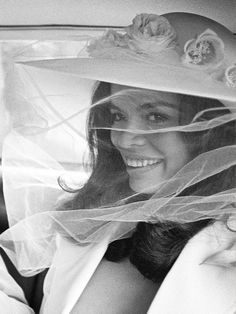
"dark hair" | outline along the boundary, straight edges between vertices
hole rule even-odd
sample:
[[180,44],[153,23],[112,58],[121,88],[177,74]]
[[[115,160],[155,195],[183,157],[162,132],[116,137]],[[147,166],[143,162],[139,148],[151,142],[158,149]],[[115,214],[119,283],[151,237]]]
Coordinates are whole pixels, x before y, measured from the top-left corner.
[[[170,222],[150,224],[143,222],[139,223],[131,238],[114,241],[109,246],[105,256],[109,261],[118,261],[125,257],[129,257],[130,261],[136,266],[143,275],[155,281],[158,281],[163,279],[190,238],[203,228],[213,222],[207,218],[206,220],[190,223],[182,224]],[[82,189],[78,191],[76,195],[70,204],[71,208],[91,208],[101,206],[108,206],[121,199],[132,194],[131,190],[128,183],[128,178],[123,161],[118,151],[111,142],[110,133],[109,129],[97,129],[93,127],[102,126],[111,126],[110,115],[107,106],[98,105],[91,108],[88,121],[88,133],[87,135],[91,158],[91,175],[88,181]],[[206,131],[196,132],[182,133],[182,135],[188,145],[190,153],[193,157],[199,154],[222,146],[234,144],[235,128],[235,122],[229,122],[225,124]],[[180,124],[184,124],[189,123],[198,112],[210,108],[221,108],[220,113],[216,110],[205,113],[201,118],[208,120],[222,113],[222,107],[225,107],[217,100],[209,99],[186,95],[179,95],[180,99]],[[181,195],[210,195],[235,186],[235,166],[224,171],[188,188],[181,193]],[[100,82],[93,95],[92,104],[107,97],[111,94],[110,83]],[[145,199],[150,196],[140,194],[139,199]],[[229,110],[225,108],[224,113],[229,113]],[[130,198],[132,202],[138,200]],[[115,182],[114,177],[119,178]]]

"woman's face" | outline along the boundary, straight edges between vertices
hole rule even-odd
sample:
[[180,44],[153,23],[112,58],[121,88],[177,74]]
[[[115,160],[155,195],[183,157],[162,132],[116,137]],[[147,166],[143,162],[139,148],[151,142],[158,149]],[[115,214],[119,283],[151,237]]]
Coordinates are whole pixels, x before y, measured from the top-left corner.
[[[111,141],[120,153],[126,166],[126,169],[129,176],[129,186],[136,192],[140,192],[153,193],[160,184],[171,177],[191,159],[185,143],[180,133],[172,131],[170,132],[147,134],[126,132],[136,129],[141,130],[156,130],[163,128],[175,126],[179,124],[179,100],[177,95],[169,93],[156,91],[149,91],[133,88],[139,93],[134,93],[130,99],[127,95],[113,100],[110,106],[113,122],[113,127],[122,129],[122,131],[114,130],[111,131]],[[113,84],[112,87],[112,94],[132,88]]]

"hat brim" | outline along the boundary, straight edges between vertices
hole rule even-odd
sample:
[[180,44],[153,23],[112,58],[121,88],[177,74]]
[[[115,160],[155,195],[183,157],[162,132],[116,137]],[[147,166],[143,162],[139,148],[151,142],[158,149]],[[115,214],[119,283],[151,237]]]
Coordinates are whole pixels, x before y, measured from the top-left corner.
[[191,95],[216,99],[232,103],[236,103],[236,93],[235,89],[223,84],[204,72],[190,68],[181,67],[177,65],[154,64],[131,62],[127,60],[115,59],[70,58],[58,59],[43,60],[24,62],[19,62],[25,67],[33,67],[40,68],[67,73],[78,76],[82,78],[107,82],[141,88],[155,90]]

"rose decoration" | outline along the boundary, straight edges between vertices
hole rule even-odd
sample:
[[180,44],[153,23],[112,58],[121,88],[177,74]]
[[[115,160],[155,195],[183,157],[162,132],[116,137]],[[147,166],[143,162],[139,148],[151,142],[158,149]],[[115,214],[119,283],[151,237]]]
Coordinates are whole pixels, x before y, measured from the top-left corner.
[[207,29],[195,39],[191,39],[185,44],[184,51],[185,53],[182,59],[183,64],[189,67],[193,67],[197,69],[205,70],[209,71],[214,70],[221,65],[224,59],[224,43],[213,30]]
[[137,15],[133,20],[133,24],[125,28],[129,38],[128,44],[129,48],[139,53],[153,54],[153,55],[157,54],[161,51],[168,48],[176,48],[177,44],[175,40],[176,38],[176,32],[166,18],[164,17],[153,14],[144,14]]
[[127,48],[127,36],[116,31],[112,29],[107,31],[106,31],[104,35],[96,39],[91,40],[87,48],[87,51],[91,57],[99,57],[108,56],[112,58],[113,56],[115,57],[116,55],[114,51],[114,48]]
[[[176,35],[175,31],[166,18],[153,14],[140,14],[133,19],[132,24],[125,28],[123,33],[113,30],[108,30],[103,36],[91,41],[88,45],[87,51],[91,57],[115,58],[119,57],[133,59],[143,59],[144,61],[147,56],[152,59],[158,56],[162,61],[163,58],[169,62],[179,58],[177,51]],[[169,53],[171,50],[171,56]]]
[[225,78],[226,84],[227,86],[235,88],[236,86],[236,63],[226,69],[225,74]]

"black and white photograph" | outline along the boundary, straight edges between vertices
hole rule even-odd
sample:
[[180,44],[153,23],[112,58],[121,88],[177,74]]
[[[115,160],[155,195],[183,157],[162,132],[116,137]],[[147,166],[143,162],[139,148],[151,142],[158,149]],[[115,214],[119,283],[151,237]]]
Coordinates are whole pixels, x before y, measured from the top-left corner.
[[236,43],[235,0],[51,0],[0,0],[0,314],[236,314]]

